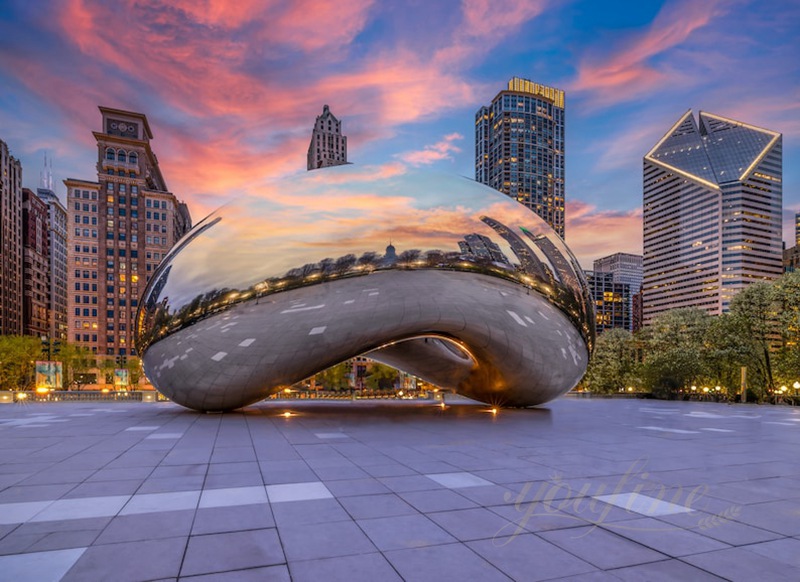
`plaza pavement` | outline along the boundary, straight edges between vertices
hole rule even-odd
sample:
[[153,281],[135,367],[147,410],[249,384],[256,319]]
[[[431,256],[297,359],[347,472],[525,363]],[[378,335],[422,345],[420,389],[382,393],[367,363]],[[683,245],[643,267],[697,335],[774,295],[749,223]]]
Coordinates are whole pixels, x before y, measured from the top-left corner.
[[800,580],[800,410],[787,407],[674,402],[563,398],[539,409],[490,411],[486,406],[453,403],[443,409],[434,403],[297,401],[261,403],[236,413],[204,416],[170,403],[35,403],[0,405],[0,581],[278,580],[322,581],[465,580]]

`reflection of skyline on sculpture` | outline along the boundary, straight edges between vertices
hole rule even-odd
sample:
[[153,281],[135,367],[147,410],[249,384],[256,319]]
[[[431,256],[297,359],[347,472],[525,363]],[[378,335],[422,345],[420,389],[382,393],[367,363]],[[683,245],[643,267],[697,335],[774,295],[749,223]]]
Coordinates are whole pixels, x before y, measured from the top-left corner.
[[[352,167],[327,168],[325,172],[344,179],[349,172],[363,177],[354,183],[326,185],[313,173],[273,188],[258,199],[247,198],[225,206],[210,216],[225,216],[209,233],[214,242],[204,237],[195,242],[196,256],[200,256],[204,245],[208,246],[202,260],[191,263],[178,261],[175,265],[176,276],[186,282],[187,287],[208,287],[210,277],[213,281],[226,280],[228,288],[246,288],[260,280],[281,276],[300,265],[329,258],[331,247],[341,250],[339,256],[350,253],[360,256],[366,252],[382,253],[391,240],[399,252],[412,249],[458,251],[457,241],[471,230],[469,215],[480,221],[483,214],[504,223],[527,222],[529,217],[515,205],[509,205],[497,196],[489,200],[471,179],[463,178],[463,194],[446,192],[444,187],[437,188],[436,181],[443,180],[450,188],[452,177],[427,173],[413,173],[368,181]],[[257,270],[265,243],[270,245],[270,273]],[[509,258],[520,263],[507,241],[500,239],[495,241]],[[218,260],[213,249],[228,249],[225,260]],[[426,192],[424,196],[411,196],[407,193],[414,188]],[[326,209],[320,210],[320,199],[327,200]],[[374,210],[379,199],[381,211]],[[173,299],[183,300],[187,297],[176,297],[172,292]],[[208,263],[214,264],[214,269],[207,270]],[[392,216],[390,222],[381,216]],[[484,232],[498,238],[492,231]]]
[[[228,321],[246,312],[265,321],[255,336],[271,333],[273,321],[279,330],[286,315],[304,312],[311,331],[291,328],[279,332],[287,336],[302,333],[286,345],[301,346],[312,335],[326,333],[340,338],[335,351],[343,358],[370,353],[370,357],[477,396],[524,405],[544,402],[574,385],[586,364],[582,352],[593,345],[593,316],[579,266],[561,239],[534,213],[492,189],[464,178],[418,173],[347,184],[348,166],[316,171],[334,176],[331,186],[317,178],[296,180],[276,187],[278,202],[246,199],[230,203],[200,222],[164,261],[147,287],[137,321],[137,346],[147,368],[163,357],[153,382],[158,384],[164,365],[171,369],[175,364],[163,347],[180,336],[185,341],[220,333],[207,331],[226,322],[225,332],[240,322]],[[342,305],[355,305],[361,290],[372,287],[369,296],[394,296],[395,305],[376,304],[352,315],[353,321],[376,317],[358,331],[344,332],[336,311],[327,314],[332,298],[344,292],[356,295]],[[337,362],[330,351],[317,361],[307,361],[266,377],[244,393],[265,396],[281,382],[296,382]],[[536,354],[546,348],[539,343],[547,342],[552,357],[572,358],[567,369],[536,373],[540,387],[525,396],[523,371],[540,367]],[[379,212],[364,213],[357,209],[366,195],[386,201]],[[230,335],[214,339],[217,361],[228,357]],[[187,392],[183,399],[192,407],[207,409],[210,405]],[[230,408],[239,400],[219,395],[217,407]],[[292,201],[293,218],[283,216],[287,199]],[[327,199],[330,209],[319,211],[319,199]],[[308,296],[315,296],[316,305],[301,303]],[[442,338],[445,342],[422,342],[423,338]],[[259,338],[244,338],[246,348]],[[515,336],[514,347],[503,346]],[[237,385],[250,385],[245,377]],[[515,358],[527,364],[513,364]]]

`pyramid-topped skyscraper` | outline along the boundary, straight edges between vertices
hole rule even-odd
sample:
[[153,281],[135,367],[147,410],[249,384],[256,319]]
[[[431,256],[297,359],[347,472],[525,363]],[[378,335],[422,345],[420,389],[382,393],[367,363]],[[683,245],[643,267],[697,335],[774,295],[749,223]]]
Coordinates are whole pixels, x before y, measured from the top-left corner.
[[777,278],[782,272],[782,137],[780,133],[701,111],[697,121],[688,110],[644,157],[644,323],[649,323],[653,317],[666,310],[685,307],[697,307],[715,315],[727,311],[734,294],[749,283]]

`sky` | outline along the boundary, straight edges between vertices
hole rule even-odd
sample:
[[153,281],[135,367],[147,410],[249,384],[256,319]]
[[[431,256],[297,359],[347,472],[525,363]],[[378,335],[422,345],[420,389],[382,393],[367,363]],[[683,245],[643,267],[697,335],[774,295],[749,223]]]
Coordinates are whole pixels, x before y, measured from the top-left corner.
[[441,1],[309,0],[115,0],[0,0],[0,136],[23,163],[23,185],[37,188],[44,155],[52,156],[57,192],[65,198],[64,178],[96,179],[97,150],[92,132],[101,130],[98,105],[146,113],[154,134],[153,146],[170,190],[188,203],[195,222],[233,197],[269,191],[264,184],[305,172],[306,154],[315,118],[328,103],[348,138],[348,159],[376,176],[396,175],[417,167],[474,178],[474,113],[517,76],[566,90],[566,242],[586,268],[596,258],[616,252],[641,252],[642,157],[688,109],[709,111],[783,133],[784,239],[794,245],[793,217],[800,205],[800,3],[792,0],[730,1],[454,0]]

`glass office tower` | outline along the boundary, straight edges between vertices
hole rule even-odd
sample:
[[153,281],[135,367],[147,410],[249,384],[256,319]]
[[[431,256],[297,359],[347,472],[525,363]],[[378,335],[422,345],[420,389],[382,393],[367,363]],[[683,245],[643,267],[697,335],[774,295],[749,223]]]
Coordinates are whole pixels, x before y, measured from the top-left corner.
[[499,92],[490,105],[481,107],[476,113],[475,156],[476,180],[508,195],[537,213],[563,238],[565,233],[564,215],[565,193],[564,141],[565,115],[564,91],[515,77],[509,81],[507,89]]
[[776,132],[705,112],[699,112],[699,124],[688,110],[645,156],[643,165],[644,219],[643,298],[644,324],[665,310],[686,307],[697,307],[714,315],[727,311],[734,294],[749,283],[777,278],[782,272],[782,135]]

